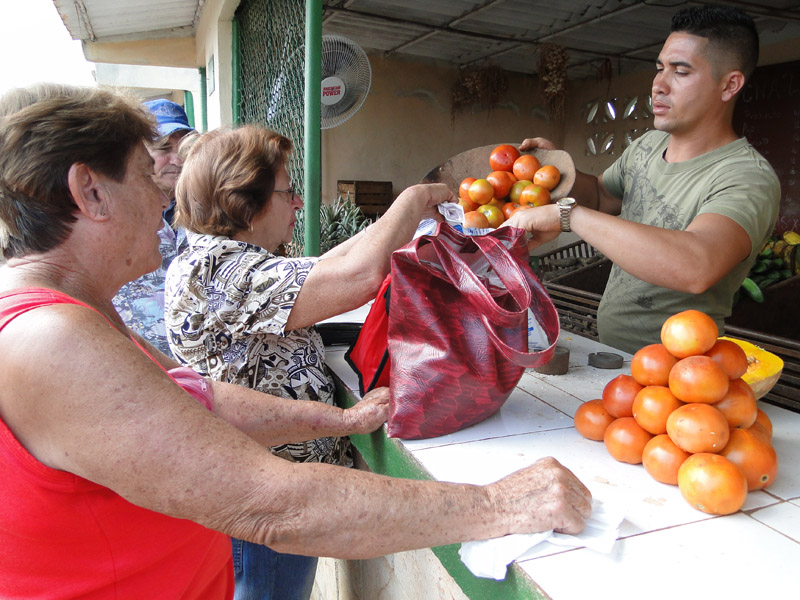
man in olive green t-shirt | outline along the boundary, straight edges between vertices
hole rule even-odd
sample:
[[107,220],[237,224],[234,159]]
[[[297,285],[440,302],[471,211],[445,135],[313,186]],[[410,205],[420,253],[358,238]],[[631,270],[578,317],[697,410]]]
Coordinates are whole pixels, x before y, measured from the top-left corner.
[[[565,201],[516,213],[506,223],[530,231],[532,247],[553,240],[561,231],[573,231],[614,263],[598,312],[598,329],[601,341],[632,354],[644,345],[658,342],[661,325],[671,314],[692,308],[708,313],[722,329],[724,318],[730,315],[734,294],[754,262],[763,242],[775,226],[780,202],[780,185],[768,162],[732,130],[733,104],[758,61],[758,35],[751,18],[738,10],[725,7],[694,7],[681,10],[672,18],[671,33],[659,54],[651,92],[655,130],[640,137],[600,178],[578,172],[571,194],[579,203]],[[555,149],[552,143],[542,138],[525,139],[519,149]]]

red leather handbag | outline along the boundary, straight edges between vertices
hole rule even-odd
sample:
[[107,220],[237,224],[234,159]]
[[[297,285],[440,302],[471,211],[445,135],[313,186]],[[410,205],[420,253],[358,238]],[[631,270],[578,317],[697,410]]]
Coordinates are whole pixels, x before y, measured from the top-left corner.
[[[420,439],[448,434],[482,421],[499,410],[519,381],[525,368],[540,366],[552,358],[559,332],[559,322],[557,312],[549,296],[529,266],[525,231],[505,226],[482,236],[468,237],[443,222],[434,235],[421,236],[392,254],[391,291],[388,321],[388,350],[390,358],[390,416],[388,422],[389,437]],[[528,350],[528,309],[533,312],[546,340],[542,349]]]

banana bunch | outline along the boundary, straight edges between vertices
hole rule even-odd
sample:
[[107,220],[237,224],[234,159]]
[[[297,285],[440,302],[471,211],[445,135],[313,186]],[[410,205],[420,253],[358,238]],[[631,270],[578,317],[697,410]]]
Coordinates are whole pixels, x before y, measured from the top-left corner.
[[758,256],[756,261],[742,284],[741,289],[752,299],[757,302],[764,302],[763,290],[773,284],[796,275],[800,274],[800,252],[797,247],[800,243],[800,233],[793,231],[787,231],[781,236],[771,236],[767,241]]

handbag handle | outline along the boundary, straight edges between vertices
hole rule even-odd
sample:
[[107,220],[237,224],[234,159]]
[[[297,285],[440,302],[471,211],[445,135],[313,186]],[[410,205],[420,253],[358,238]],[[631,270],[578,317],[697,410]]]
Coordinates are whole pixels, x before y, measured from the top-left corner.
[[516,311],[509,310],[500,306],[480,279],[452,247],[435,236],[430,241],[439,262],[447,278],[459,291],[481,314],[490,313],[494,319],[502,324],[511,325],[529,305],[531,301],[530,289],[519,266],[513,261],[504,261],[498,257],[498,252],[508,254],[505,249],[492,248],[488,254],[480,248],[489,265],[499,276],[503,267],[510,268],[516,277],[500,277],[502,281],[520,309]]
[[[502,243],[494,238],[480,236],[473,239],[486,258],[492,268],[500,275],[502,269],[498,270],[496,266],[510,267],[516,278],[501,278],[517,304],[522,307],[520,311],[509,311],[500,307],[477,276],[457,254],[453,252],[451,247],[435,236],[429,239],[440,263],[450,281],[469,301],[481,313],[481,321],[489,338],[500,353],[508,360],[519,366],[527,368],[539,366],[550,360],[554,352],[556,341],[552,342],[548,348],[531,353],[517,350],[507,345],[496,333],[494,323],[502,324],[519,317],[520,312],[527,312],[532,300],[530,284],[527,276]],[[492,321],[487,313],[491,313]],[[506,282],[511,282],[510,288]]]

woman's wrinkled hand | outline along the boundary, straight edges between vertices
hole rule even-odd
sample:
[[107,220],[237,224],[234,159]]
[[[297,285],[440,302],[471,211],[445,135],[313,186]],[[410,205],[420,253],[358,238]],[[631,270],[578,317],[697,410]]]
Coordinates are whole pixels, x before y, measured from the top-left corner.
[[563,533],[576,534],[584,529],[586,520],[591,514],[591,494],[572,472],[563,466],[555,458],[550,457],[539,460],[529,467],[520,470],[488,486],[498,510],[509,517],[510,533],[532,533],[551,530]]
[[446,185],[442,183],[427,183],[412,186],[403,191],[398,197],[396,201],[409,201],[414,202],[423,208],[420,219],[432,218],[440,220],[440,214],[437,207],[439,204],[447,202],[457,202],[458,200],[452,190]]
[[528,151],[537,149],[546,150],[557,150],[556,146],[548,139],[540,137],[536,137],[532,138],[527,138],[520,144],[519,149],[521,151]]
[[343,411],[348,427],[349,432],[353,434],[363,434],[370,433],[379,428],[388,419],[389,407],[389,387],[381,387],[370,391],[354,406]]

